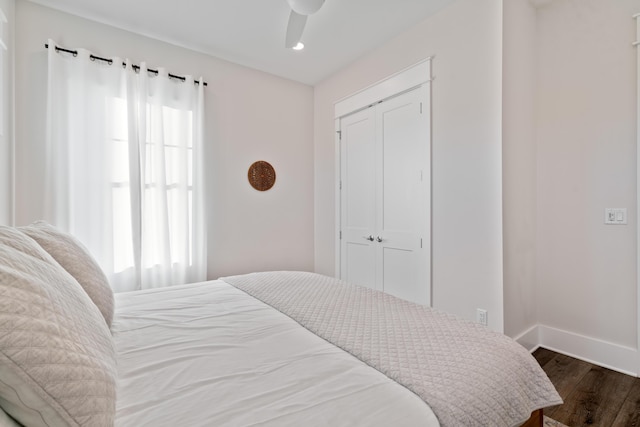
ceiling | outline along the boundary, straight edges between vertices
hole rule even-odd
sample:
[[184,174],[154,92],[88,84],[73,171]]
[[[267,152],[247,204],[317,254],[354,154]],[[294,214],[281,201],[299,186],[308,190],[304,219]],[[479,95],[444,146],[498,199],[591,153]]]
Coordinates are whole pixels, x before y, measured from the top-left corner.
[[236,63],[310,85],[314,85],[368,52],[456,0],[328,0],[317,13],[309,17],[302,39],[306,46],[302,52],[283,48],[290,8],[285,0],[87,0],[30,0],[43,5],[204,53]]

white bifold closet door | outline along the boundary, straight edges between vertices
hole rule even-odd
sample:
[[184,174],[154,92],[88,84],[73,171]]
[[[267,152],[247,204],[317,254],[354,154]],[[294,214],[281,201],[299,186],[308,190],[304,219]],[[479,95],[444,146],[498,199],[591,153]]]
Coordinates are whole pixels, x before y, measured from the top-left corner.
[[350,282],[374,288],[408,300],[430,305],[429,260],[430,253],[429,230],[429,146],[430,136],[426,88],[418,87],[340,119],[341,207],[341,278]]

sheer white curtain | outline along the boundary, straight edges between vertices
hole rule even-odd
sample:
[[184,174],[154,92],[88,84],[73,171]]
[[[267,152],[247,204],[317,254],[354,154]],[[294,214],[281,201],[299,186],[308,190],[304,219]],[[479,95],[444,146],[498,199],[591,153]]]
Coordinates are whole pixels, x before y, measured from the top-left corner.
[[77,56],[55,51],[56,44],[49,39],[48,66],[47,135],[48,185],[45,219],[77,236],[99,261],[116,292],[206,280],[206,223],[204,217],[204,184],[202,163],[203,133],[203,82],[195,86],[192,76],[184,82],[171,79],[162,67],[157,76],[150,76],[144,63],[135,71],[129,62],[114,57],[112,63],[92,59],[89,51],[79,49]]

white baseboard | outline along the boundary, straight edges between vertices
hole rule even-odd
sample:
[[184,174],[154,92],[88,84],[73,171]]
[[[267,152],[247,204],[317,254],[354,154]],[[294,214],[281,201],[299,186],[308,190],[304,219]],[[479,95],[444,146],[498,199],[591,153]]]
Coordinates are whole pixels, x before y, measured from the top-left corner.
[[539,329],[539,325],[534,325],[529,329],[514,338],[517,342],[527,349],[529,352],[533,353],[536,349],[540,347]]
[[541,347],[594,364],[633,376],[639,376],[640,358],[637,349],[589,337],[543,325],[536,325],[514,338],[519,343],[532,352]]

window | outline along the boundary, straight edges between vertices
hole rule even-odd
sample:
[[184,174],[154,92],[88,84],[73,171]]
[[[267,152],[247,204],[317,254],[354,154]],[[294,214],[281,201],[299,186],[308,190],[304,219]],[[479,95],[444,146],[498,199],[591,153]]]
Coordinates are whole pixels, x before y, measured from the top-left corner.
[[[193,233],[193,112],[166,106],[147,104],[145,121],[144,161],[142,165],[144,180],[141,184],[144,209],[140,220],[148,232],[142,234],[142,246],[147,248],[141,260],[142,268],[155,269],[165,261],[167,246],[170,264],[186,262],[190,267],[193,263],[193,246],[182,244],[185,229],[190,237]],[[129,131],[126,99],[112,97],[109,109],[112,134],[108,143],[113,145],[112,171],[113,255],[114,273],[119,273],[135,267],[133,241],[132,206]],[[167,226],[166,242],[157,239],[159,234],[152,231]]]
[[120,60],[94,61],[90,52],[80,49],[74,55],[56,50],[54,41],[49,40],[48,70],[53,84],[48,86],[47,136],[46,145],[49,177],[45,203],[46,219],[78,237],[96,257],[116,292],[206,280],[206,223],[204,219],[204,182],[202,168],[202,120],[204,100],[203,84],[195,85],[193,79],[187,78],[185,82],[170,78],[165,70],[159,69],[159,76],[149,75],[143,63],[137,73],[128,61],[123,68]]

